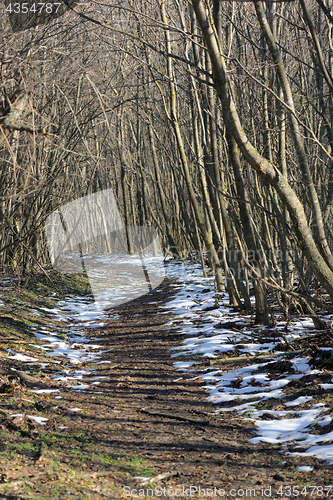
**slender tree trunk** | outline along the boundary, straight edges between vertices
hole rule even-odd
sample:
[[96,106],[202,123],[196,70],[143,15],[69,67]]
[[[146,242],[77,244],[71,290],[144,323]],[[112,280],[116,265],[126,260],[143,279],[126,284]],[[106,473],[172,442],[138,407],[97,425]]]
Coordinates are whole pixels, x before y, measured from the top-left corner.
[[300,245],[304,250],[309,260],[313,266],[318,279],[333,300],[333,273],[322,256],[318,249],[308,224],[304,209],[296,194],[289,184],[285,176],[272,164],[261,155],[252,145],[242,127],[235,104],[230,94],[226,63],[216,37],[202,0],[192,0],[198,22],[201,28],[212,63],[214,83],[223,106],[227,113],[229,125],[233,135],[242,153],[251,166],[276,190],[282,201],[287,207]]
[[317,192],[315,188],[312,176],[307,159],[303,139],[295,113],[293,98],[287,75],[283,63],[281,55],[274,36],[270,28],[264,12],[263,6],[261,1],[254,2],[259,22],[269,48],[276,66],[284,96],[285,101],[288,106],[288,114],[291,126],[292,137],[294,142],[300,168],[302,172],[303,178],[308,194],[315,219],[314,228],[315,238],[319,248],[320,253],[322,254],[332,271],[333,269],[333,257],[326,238],[322,214]]
[[[168,113],[174,132],[183,170],[183,173],[190,199],[201,235],[205,243],[209,258],[213,266],[215,274],[218,291],[224,291],[224,286],[221,265],[215,248],[208,229],[206,226],[204,216],[201,212],[193,187],[187,158],[182,137],[178,119],[177,104],[177,97],[176,86],[174,82],[174,76],[172,66],[172,60],[169,55],[167,59],[168,74],[170,89],[170,113]],[[166,28],[165,33],[166,45],[167,53],[171,53],[170,33]],[[161,11],[162,22],[167,26],[168,22],[166,16],[164,3],[160,5]]]

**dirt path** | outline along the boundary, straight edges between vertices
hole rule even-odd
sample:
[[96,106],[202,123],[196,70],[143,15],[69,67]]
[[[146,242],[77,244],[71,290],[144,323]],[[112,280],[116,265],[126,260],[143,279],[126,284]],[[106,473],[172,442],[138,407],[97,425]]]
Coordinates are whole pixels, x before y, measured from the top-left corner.
[[[96,392],[89,390],[79,392],[68,389],[61,392],[62,399],[55,399],[53,394],[38,394],[38,401],[24,388],[19,395],[14,390],[12,412],[19,407],[26,419],[29,435],[23,435],[2,423],[0,474],[0,499],[93,499],[150,498],[154,495],[161,498],[245,498],[288,497],[289,487],[303,488],[309,480],[309,475],[295,472],[292,459],[282,459],[278,448],[270,445],[249,443],[254,428],[252,424],[225,412],[222,419],[213,414],[216,407],[206,401],[206,395],[198,380],[190,381],[174,368],[169,348],[179,345],[182,336],[164,326],[170,317],[160,308],[173,293],[171,285],[165,285],[152,293],[119,308],[116,319],[111,319],[109,324],[94,332],[99,344],[108,351],[102,357],[107,363],[93,366],[92,377],[106,377],[96,380]],[[317,489],[299,490],[302,499],[326,496],[327,489],[322,496],[320,486],[326,484],[331,468],[318,465],[310,481]],[[30,421],[28,415],[33,411],[49,419],[44,429]],[[162,473],[171,474],[166,479],[153,479],[154,486],[141,485],[136,476],[154,478]],[[52,366],[48,374],[55,373],[57,368]],[[25,429],[25,424],[18,422],[19,429]],[[80,383],[93,380],[85,377]]]

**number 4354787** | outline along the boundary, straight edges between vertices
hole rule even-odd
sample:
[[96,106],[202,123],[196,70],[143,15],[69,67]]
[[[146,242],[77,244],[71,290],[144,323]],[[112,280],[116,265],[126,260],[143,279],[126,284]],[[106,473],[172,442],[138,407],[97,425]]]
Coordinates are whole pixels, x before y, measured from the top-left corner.
[[43,12],[49,14],[56,13],[61,5],[61,3],[44,3],[38,2],[40,3],[34,3],[30,4],[26,3],[9,3],[5,10],[11,14],[23,14],[31,12],[32,13],[41,13]]
[[302,487],[293,486],[295,487],[287,486],[281,486],[277,492],[277,495],[295,497],[309,495],[307,496],[326,497],[331,497],[333,494],[333,485],[325,486],[319,486],[309,485]]

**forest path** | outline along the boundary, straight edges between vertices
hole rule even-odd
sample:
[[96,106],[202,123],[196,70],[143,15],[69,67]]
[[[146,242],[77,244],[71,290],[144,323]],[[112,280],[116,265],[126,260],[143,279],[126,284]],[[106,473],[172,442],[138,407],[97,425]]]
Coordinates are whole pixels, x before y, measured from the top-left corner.
[[[40,411],[40,415],[49,419],[44,431],[42,426],[29,423],[30,435],[19,436],[12,430],[13,445],[18,455],[10,461],[2,460],[3,481],[9,481],[0,485],[0,499],[94,499],[151,498],[153,494],[161,498],[268,498],[282,498],[288,491],[288,485],[297,486],[302,475],[284,471],[279,450],[265,443],[253,444],[248,441],[253,435],[253,424],[229,413],[221,417],[214,414],[215,406],[207,401],[206,395],[198,380],[189,381],[174,367],[169,348],[178,346],[183,336],[166,325],[171,315],[159,307],[172,297],[174,290],[170,285],[165,284],[152,292],[118,308],[116,317],[106,321],[103,327],[93,331],[104,351],[103,362],[95,364],[90,378],[97,377],[96,393],[90,388],[81,392],[68,388],[61,391],[61,398],[52,394],[38,394],[39,402],[33,406]],[[154,479],[154,486],[141,485],[137,476],[152,478],[164,473],[171,474],[161,481]],[[21,405],[26,414],[33,411],[22,398]],[[316,498],[317,490],[300,498]],[[33,446],[29,451],[27,442]],[[182,361],[189,359],[182,355]]]

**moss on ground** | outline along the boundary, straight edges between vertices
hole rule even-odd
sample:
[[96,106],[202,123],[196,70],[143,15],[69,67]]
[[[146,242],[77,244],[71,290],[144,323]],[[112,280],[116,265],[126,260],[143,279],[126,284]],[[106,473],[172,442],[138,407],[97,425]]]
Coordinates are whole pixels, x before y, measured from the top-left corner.
[[[72,426],[60,430],[58,426],[68,426],[71,418],[67,415],[56,414],[56,401],[48,394],[36,394],[17,380],[13,386],[8,385],[8,380],[0,380],[1,389],[0,396],[0,499],[69,500],[86,500],[122,498],[122,486],[127,478],[135,476],[153,476],[155,471],[145,460],[131,453],[117,453],[107,444],[107,440],[101,441],[88,432],[86,427],[81,430],[81,420],[75,421],[75,430]],[[0,281],[0,297],[2,303],[0,321],[0,336],[1,340],[0,367],[27,371],[28,365],[8,357],[8,349],[30,356],[35,357],[52,365],[52,360],[38,346],[43,343],[33,333],[43,327],[50,331],[55,330],[64,339],[68,329],[67,318],[61,319],[61,311],[54,315],[51,309],[58,309],[57,301],[75,297],[83,298],[88,301],[93,299],[87,277],[83,275],[65,275],[50,271],[47,277],[43,274],[29,276],[24,279]],[[2,424],[4,415],[21,414],[47,417],[48,419],[56,418],[57,426],[50,429],[45,429],[37,424],[34,428],[25,420],[17,424],[21,430],[31,435],[21,435],[19,431],[12,430]],[[46,370],[35,369],[29,372],[43,381],[47,380]],[[81,413],[93,428],[93,416],[89,415],[89,410],[85,410]],[[59,370],[59,365],[54,365],[54,370]]]

